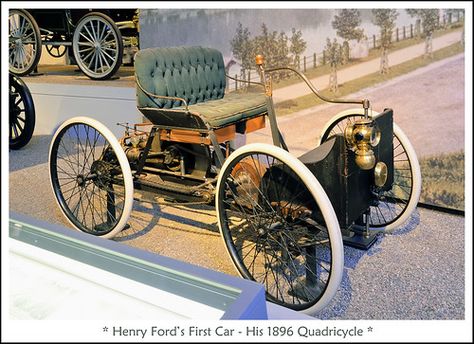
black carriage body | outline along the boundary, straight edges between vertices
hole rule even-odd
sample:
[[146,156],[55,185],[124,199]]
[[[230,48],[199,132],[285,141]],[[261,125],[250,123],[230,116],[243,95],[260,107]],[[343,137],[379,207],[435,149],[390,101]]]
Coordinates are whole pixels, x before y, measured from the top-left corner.
[[[333,207],[341,228],[348,229],[377,201],[377,195],[373,192],[375,188],[374,177],[374,169],[363,170],[355,163],[355,153],[347,147],[344,137],[339,134],[331,138],[313,150],[298,158],[314,174],[326,193]],[[375,119],[376,126],[381,130],[381,139],[378,145],[373,149],[377,161],[385,162],[388,171],[386,184],[379,191],[390,190],[393,182],[393,113],[392,109],[387,109]],[[275,186],[275,190],[270,190],[271,194],[269,197],[276,202],[283,200],[291,200],[291,202],[300,204],[310,209],[319,208],[307,203],[315,200],[309,195],[299,193],[298,188],[299,183],[296,178],[289,179],[296,181],[292,184],[287,182],[283,185]],[[284,167],[276,166],[267,173],[274,178],[280,174],[285,174],[285,181],[288,173],[293,173]],[[312,214],[315,219],[321,219],[321,214]],[[270,184],[263,189],[272,189]],[[265,175],[262,181],[265,182]]]
[[[58,9],[41,9],[12,10],[9,18],[10,26],[9,48],[10,52],[10,71],[17,75],[27,75],[34,70],[39,62],[43,45],[50,56],[58,58],[68,54],[70,64],[77,64],[80,70],[91,79],[102,80],[111,78],[118,70],[122,64],[129,65],[133,63],[135,53],[139,50],[139,40],[138,9]],[[26,49],[31,51],[28,55],[21,52]]]
[[[74,34],[74,30],[79,21],[82,17],[91,12],[99,12],[107,15],[115,22],[128,21],[132,21],[136,13],[136,9],[71,9],[73,10],[63,9],[50,8],[46,9],[26,9],[33,16],[40,29],[51,31],[54,35],[59,36],[63,35],[66,42],[71,42]],[[126,36],[132,36],[136,35],[136,29],[127,28],[123,34]]]
[[99,12],[108,15],[114,22],[131,21],[136,14],[136,9],[26,9],[34,18],[40,29],[51,31],[58,35],[66,35],[66,41],[72,40],[72,36],[75,28],[81,18],[85,15],[91,12]]
[[[347,148],[343,135],[337,135],[312,151],[305,154],[299,158],[310,170],[316,177],[324,189],[336,213],[341,228],[348,228],[377,201],[377,196],[373,193],[375,185],[374,180],[374,169],[362,170],[355,162],[355,153]],[[381,132],[381,139],[378,145],[373,149],[377,161],[385,162],[388,172],[387,181],[382,190],[390,189],[393,182],[393,113],[392,109],[387,109],[374,121]]]

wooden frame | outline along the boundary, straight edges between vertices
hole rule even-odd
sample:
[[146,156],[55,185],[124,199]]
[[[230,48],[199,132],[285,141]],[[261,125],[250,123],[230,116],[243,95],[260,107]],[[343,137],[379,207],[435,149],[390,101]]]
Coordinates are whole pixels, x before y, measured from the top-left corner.
[[[186,143],[210,145],[212,144],[209,132],[205,132],[193,130],[169,128],[158,128],[158,134],[161,141],[168,141]],[[265,116],[263,115],[235,124],[214,130],[218,143],[226,142],[235,139],[236,133],[246,134],[265,127]],[[135,126],[154,126],[150,123],[142,123]]]

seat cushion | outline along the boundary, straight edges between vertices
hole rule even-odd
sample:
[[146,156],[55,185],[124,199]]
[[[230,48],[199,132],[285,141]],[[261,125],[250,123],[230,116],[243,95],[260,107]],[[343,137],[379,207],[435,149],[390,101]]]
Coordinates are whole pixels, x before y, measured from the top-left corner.
[[[225,92],[226,85],[225,68],[222,53],[215,49],[197,46],[193,47],[177,47],[141,49],[135,56],[135,70],[136,76],[142,86],[146,91],[159,96],[183,98],[189,104],[194,104],[222,98]],[[183,105],[181,101],[169,99],[150,98],[137,87],[137,104],[138,108],[151,107],[167,109]]]
[[223,127],[250,118],[263,114],[267,112],[265,93],[256,93],[250,92],[246,93],[232,92],[225,95],[223,99],[211,100],[189,106],[189,111],[193,114],[202,117],[211,127],[216,128]]

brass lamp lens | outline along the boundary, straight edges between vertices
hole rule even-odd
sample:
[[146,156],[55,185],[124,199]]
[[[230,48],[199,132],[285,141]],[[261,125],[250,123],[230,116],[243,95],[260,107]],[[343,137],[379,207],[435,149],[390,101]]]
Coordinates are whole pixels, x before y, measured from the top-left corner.
[[375,183],[377,187],[381,187],[384,186],[387,180],[388,174],[388,169],[386,164],[382,162],[378,162],[375,167],[374,170],[374,175]]
[[370,143],[372,147],[376,147],[379,143],[380,142],[381,134],[380,130],[374,125],[371,130],[371,132]]

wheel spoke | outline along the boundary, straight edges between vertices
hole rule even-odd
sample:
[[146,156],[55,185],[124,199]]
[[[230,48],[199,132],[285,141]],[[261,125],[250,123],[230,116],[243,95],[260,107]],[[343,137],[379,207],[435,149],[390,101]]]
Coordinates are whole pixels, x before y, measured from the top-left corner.
[[[244,277],[252,279],[263,284],[270,300],[294,309],[304,309],[314,306],[326,289],[332,269],[331,250],[330,242],[327,232],[322,235],[320,228],[307,223],[297,214],[316,214],[315,201],[310,202],[308,197],[311,193],[295,171],[277,158],[267,153],[257,152],[238,157],[230,164],[219,178],[222,184],[222,191],[217,195],[218,199],[217,205],[220,216],[220,225],[229,251],[236,266]],[[311,255],[304,245],[313,245],[320,252],[320,256]],[[308,207],[312,208],[305,211],[298,212]],[[327,257],[326,261],[321,260],[323,256]]]
[[[56,196],[64,213],[77,228],[88,233],[101,236],[105,236],[115,230],[124,216],[128,218],[131,207],[126,204],[131,204],[126,193],[126,183],[122,175],[122,171],[115,154],[108,140],[114,136],[105,136],[95,128],[88,124],[82,123],[73,123],[66,126],[57,134],[52,147],[50,160],[51,168],[51,177]],[[130,171],[128,177],[131,182]],[[112,149],[106,153],[106,149]]]

